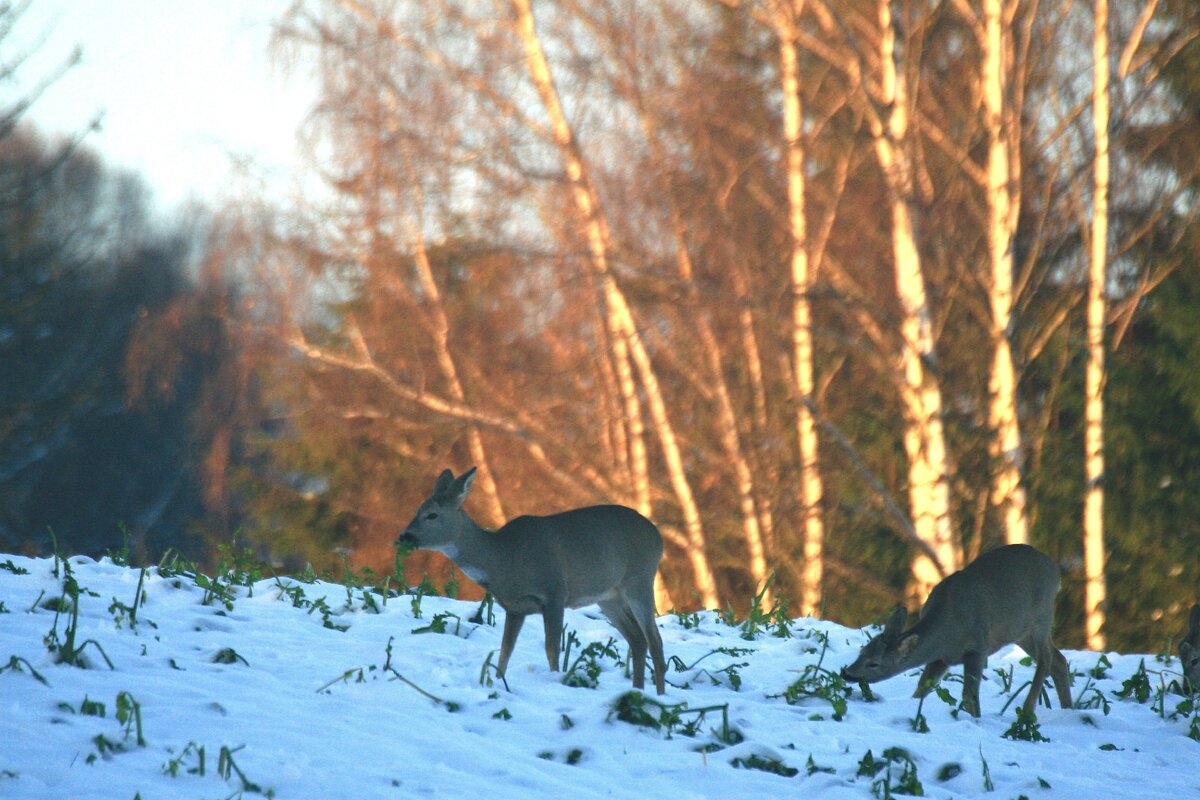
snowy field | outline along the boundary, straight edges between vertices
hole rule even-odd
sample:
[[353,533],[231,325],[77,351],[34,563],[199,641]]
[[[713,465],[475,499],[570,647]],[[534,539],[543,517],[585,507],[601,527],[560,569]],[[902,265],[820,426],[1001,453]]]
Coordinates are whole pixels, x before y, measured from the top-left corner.
[[0,555],[0,798],[305,798],[660,798],[865,798],[912,794],[943,798],[1200,798],[1200,724],[1184,697],[1166,691],[1179,661],[1131,654],[1068,652],[1078,709],[1038,708],[1036,728],[1011,731],[1032,670],[1017,647],[1004,648],[990,660],[981,694],[982,719],[954,714],[957,667],[920,709],[929,732],[917,732],[916,671],[873,686],[873,702],[837,678],[869,634],[826,622],[758,613],[732,624],[714,612],[658,618],[671,668],[665,697],[630,695],[622,641],[595,608],[567,613],[570,671],[551,673],[546,666],[539,619],[529,620],[513,656],[507,688],[493,673],[501,626],[469,623],[477,604],[430,596],[382,596],[359,585],[263,578],[242,563],[214,579],[188,571],[171,574],[78,557],[63,562]]

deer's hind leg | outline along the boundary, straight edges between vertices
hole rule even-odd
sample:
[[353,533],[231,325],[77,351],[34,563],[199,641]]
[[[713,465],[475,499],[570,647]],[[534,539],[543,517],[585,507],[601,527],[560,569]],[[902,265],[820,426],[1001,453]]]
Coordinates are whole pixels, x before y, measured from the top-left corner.
[[605,615],[618,630],[629,645],[631,661],[630,669],[634,688],[640,689],[644,687],[645,663],[648,643],[628,604],[623,597],[616,597],[598,602]]
[[[1027,640],[1019,643],[1024,651],[1035,659],[1036,666],[1034,676],[1031,682],[1029,692],[1023,705],[1023,710],[1027,717],[1034,713],[1046,678],[1054,670],[1055,684],[1061,703],[1064,697],[1063,690],[1067,690],[1065,708],[1070,706],[1069,689],[1069,674],[1066,674],[1066,659],[1047,641]],[[1059,678],[1061,674],[1065,682]]]
[[1049,647],[1050,655],[1050,665],[1049,669],[1062,708],[1068,709],[1073,707],[1070,688],[1072,680],[1068,663],[1064,656],[1057,648],[1050,643]]
[[623,594],[630,613],[643,635],[653,663],[655,687],[658,694],[665,694],[665,684],[666,664],[661,636],[657,627],[653,590],[653,573],[643,584],[625,588]]

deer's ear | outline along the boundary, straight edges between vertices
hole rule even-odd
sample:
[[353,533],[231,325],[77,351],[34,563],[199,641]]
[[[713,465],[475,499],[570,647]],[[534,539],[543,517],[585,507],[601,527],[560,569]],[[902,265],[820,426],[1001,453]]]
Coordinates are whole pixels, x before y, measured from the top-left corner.
[[908,611],[902,606],[897,606],[890,615],[885,625],[883,633],[881,635],[887,639],[896,639],[903,630],[907,620]]
[[1189,619],[1189,632],[1195,632],[1200,630],[1200,604],[1196,604],[1192,608]]
[[432,494],[437,495],[446,492],[454,481],[453,473],[449,469],[445,469],[438,477]]
[[449,492],[456,505],[460,505],[464,502],[473,481],[477,469],[473,467],[455,479],[452,487]]
[[1183,640],[1178,647],[1179,655],[1182,661],[1187,662],[1192,648],[1189,642]]
[[897,655],[901,658],[907,658],[913,651],[919,642],[920,636],[916,634],[910,634],[901,640],[897,647]]

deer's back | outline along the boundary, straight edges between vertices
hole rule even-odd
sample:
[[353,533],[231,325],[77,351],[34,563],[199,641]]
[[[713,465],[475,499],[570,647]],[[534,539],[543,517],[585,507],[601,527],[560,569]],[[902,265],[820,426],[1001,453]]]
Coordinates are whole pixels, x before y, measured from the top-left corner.
[[596,601],[614,586],[630,580],[652,581],[662,555],[662,539],[655,525],[634,509],[618,505],[597,505],[545,516],[528,515],[514,518],[494,534],[495,541],[519,558],[527,559],[531,569],[543,571],[545,581],[562,579],[569,606],[585,605]]
[[1051,559],[1028,545],[1007,545],[985,553],[962,570],[949,576],[933,590],[921,615],[923,621],[927,616],[942,618],[942,624],[949,623],[971,647],[989,654],[1006,644],[1049,636],[1053,615],[1054,599],[1060,584],[1058,569]]

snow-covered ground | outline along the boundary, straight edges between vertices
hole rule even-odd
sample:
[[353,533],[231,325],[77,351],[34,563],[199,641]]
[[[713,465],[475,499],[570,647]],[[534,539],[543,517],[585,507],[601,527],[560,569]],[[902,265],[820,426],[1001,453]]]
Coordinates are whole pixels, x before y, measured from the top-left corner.
[[[1005,738],[1020,702],[1008,699],[1033,673],[1014,646],[992,657],[981,693],[982,719],[952,715],[953,707],[932,694],[922,708],[929,732],[913,732],[915,672],[875,685],[873,703],[855,686],[842,714],[828,698],[845,698],[834,673],[854,658],[868,633],[816,620],[765,621],[753,640],[712,612],[659,618],[670,667],[668,694],[640,703],[616,658],[626,656],[619,638],[612,653],[583,659],[572,674],[584,684],[594,663],[598,687],[569,686],[546,666],[540,624],[532,618],[517,645],[506,688],[489,667],[499,646],[500,626],[466,622],[477,605],[438,597],[382,596],[342,584],[268,578],[239,586],[147,570],[135,619],[130,619],[142,571],[106,560],[69,559],[79,598],[77,622],[63,602],[64,578],[54,560],[0,556],[0,798],[208,798],[270,796],[283,799],[624,797],[695,798],[763,797],[868,798],[921,790],[928,797],[1063,798],[1200,798],[1200,743],[1189,737],[1194,715],[1173,714],[1184,697],[1163,692],[1179,661],[1110,653],[1103,677],[1090,677],[1100,654],[1068,651],[1076,696],[1093,709],[1037,708],[1042,742]],[[573,662],[590,642],[595,652],[617,634],[594,608],[566,614]],[[1116,696],[1144,660],[1146,701]],[[957,698],[962,687],[951,678],[941,684]],[[87,668],[56,661],[73,653]]]

